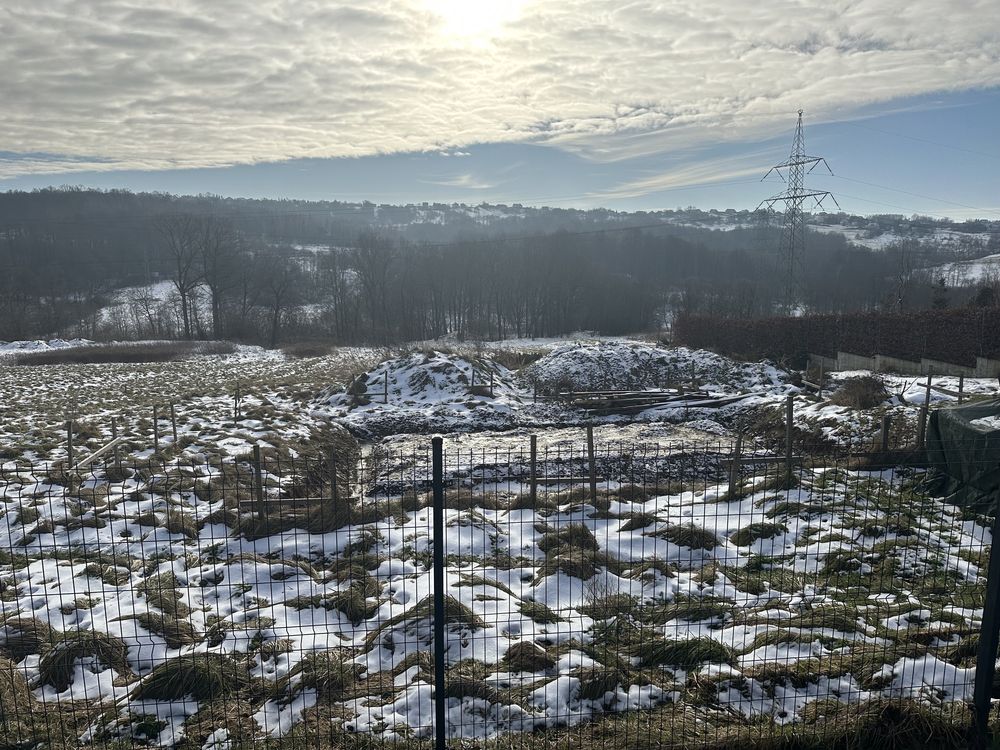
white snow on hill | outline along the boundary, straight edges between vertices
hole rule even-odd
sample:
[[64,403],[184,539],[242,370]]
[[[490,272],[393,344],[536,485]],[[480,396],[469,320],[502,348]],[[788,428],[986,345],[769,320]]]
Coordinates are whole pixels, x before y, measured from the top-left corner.
[[947,284],[951,286],[975,284],[982,282],[989,277],[1000,278],[1000,254],[993,254],[978,259],[948,263],[929,269],[935,278],[944,278]]

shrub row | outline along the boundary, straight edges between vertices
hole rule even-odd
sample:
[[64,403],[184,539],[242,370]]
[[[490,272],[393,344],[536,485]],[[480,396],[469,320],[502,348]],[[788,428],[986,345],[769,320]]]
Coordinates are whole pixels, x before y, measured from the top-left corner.
[[1000,357],[1000,308],[938,310],[899,314],[869,312],[756,319],[737,319],[703,315],[680,316],[674,323],[675,342],[692,347],[714,350],[732,356],[750,359],[770,359],[801,363],[811,353],[833,357],[840,351],[871,357],[877,354],[917,361],[924,357],[966,366],[975,366],[977,357]]

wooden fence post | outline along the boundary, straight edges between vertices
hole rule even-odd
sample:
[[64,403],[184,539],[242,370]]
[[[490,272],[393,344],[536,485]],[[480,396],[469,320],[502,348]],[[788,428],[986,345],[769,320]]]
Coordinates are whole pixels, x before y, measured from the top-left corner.
[[388,404],[389,400],[389,387],[388,370],[386,370],[384,376],[384,394],[383,392],[384,400],[384,404]]
[[240,389],[240,385],[237,381],[234,394],[234,399],[233,416],[234,422],[238,422],[240,418],[240,400],[241,396]]
[[821,362],[819,367],[818,392],[818,397],[821,402],[823,400],[824,382],[824,368]]
[[153,406],[153,419],[154,441],[154,452],[159,454],[159,442],[160,434],[159,436],[158,411],[158,407],[155,403]]
[[495,378],[494,373],[491,369],[490,374],[490,380],[489,387],[490,397],[493,398],[494,396],[494,382]]
[[730,463],[729,484],[729,499],[736,499],[741,482],[741,466],[742,444],[742,433],[737,433]]
[[[120,446],[116,445],[113,452],[113,460],[119,476],[121,475],[121,469],[119,447]],[[112,417],[111,421],[112,437],[113,441],[117,441],[118,437],[117,417]]]
[[596,459],[595,458],[593,432],[593,427],[589,424],[586,429],[587,435],[587,445],[589,469],[589,475],[590,495],[592,503],[596,505],[597,495]]
[[331,448],[328,452],[328,468],[330,477],[331,489],[331,501],[335,507],[338,503],[339,500],[338,491],[336,469],[336,463],[334,450]]
[[175,406],[172,401],[169,406],[170,408],[170,415],[172,431],[173,444],[176,446],[177,440],[177,427],[175,410]]
[[933,370],[929,367],[928,373],[927,380],[925,388],[925,392],[924,409],[929,411],[929,407],[931,398],[932,378],[932,374]]
[[534,508],[537,502],[537,439],[536,435],[530,435],[530,460],[529,489],[531,505]]
[[263,486],[261,460],[261,453],[259,444],[254,444],[253,449],[254,475],[254,485],[258,516],[261,520],[266,516],[263,493]]
[[882,416],[880,437],[881,447],[881,451],[884,453],[889,450],[890,438],[890,433],[892,417],[888,413]]
[[67,438],[67,469],[72,469],[75,464],[74,457],[73,432],[73,419],[71,418],[66,422]]
[[959,378],[958,393],[958,403],[961,404],[964,399],[964,374],[960,374]]
[[917,447],[922,449],[925,445],[928,416],[928,410],[927,406],[922,406],[919,411],[918,424]]

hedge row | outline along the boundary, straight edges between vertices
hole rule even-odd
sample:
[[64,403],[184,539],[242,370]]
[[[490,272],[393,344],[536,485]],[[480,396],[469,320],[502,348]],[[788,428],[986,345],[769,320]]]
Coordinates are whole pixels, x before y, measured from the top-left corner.
[[975,366],[977,356],[1000,358],[1000,308],[968,308],[964,309],[924,311],[906,314],[890,314],[869,312],[746,320],[703,315],[678,317],[673,326],[676,342],[692,347],[710,349],[732,356],[750,359],[768,359],[801,362],[810,353],[833,357],[839,351],[870,357],[878,354],[912,360],[924,357],[967,366]]

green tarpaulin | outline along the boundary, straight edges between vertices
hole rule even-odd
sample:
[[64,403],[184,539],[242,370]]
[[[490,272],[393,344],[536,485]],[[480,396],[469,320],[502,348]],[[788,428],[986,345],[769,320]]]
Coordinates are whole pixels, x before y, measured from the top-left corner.
[[927,449],[929,465],[935,470],[934,489],[956,504],[973,507],[977,510],[992,512],[1000,489],[1000,398],[937,409],[931,413],[927,434]]

